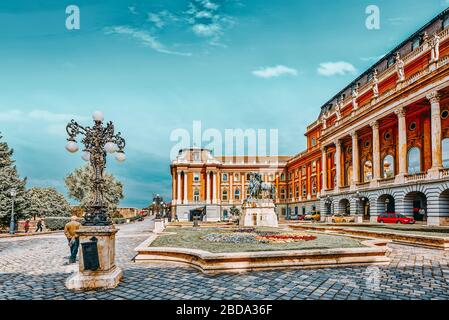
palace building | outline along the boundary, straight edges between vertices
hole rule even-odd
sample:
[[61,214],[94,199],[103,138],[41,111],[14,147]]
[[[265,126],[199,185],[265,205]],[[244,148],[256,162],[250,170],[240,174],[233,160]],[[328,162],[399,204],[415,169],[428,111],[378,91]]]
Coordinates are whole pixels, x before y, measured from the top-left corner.
[[255,171],[263,173],[264,181],[275,183],[276,191],[275,201],[278,214],[291,218],[318,210],[322,216],[338,213],[356,215],[368,221],[376,222],[378,215],[387,212],[397,212],[424,221],[429,225],[449,225],[449,9],[447,9],[403,42],[322,106],[318,117],[306,130],[307,150],[292,157],[216,157],[209,150],[194,148],[181,150],[177,159],[172,162],[171,169],[173,185],[173,207],[180,220],[187,220],[191,209],[205,206],[207,219],[214,221],[226,219],[232,206],[239,207],[246,196],[249,173]]

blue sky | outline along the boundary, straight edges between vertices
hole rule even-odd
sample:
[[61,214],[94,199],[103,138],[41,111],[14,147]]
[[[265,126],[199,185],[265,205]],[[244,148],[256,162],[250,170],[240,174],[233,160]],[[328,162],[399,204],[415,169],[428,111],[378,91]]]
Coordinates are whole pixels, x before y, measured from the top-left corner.
[[[126,199],[122,202],[122,206],[147,206],[154,191],[169,199],[171,195],[171,179],[169,171],[169,153],[174,144],[169,138],[172,130],[179,128],[191,129],[193,120],[201,120],[203,128],[251,128],[262,129],[277,128],[279,132],[279,153],[292,156],[305,148],[304,128],[316,119],[321,105],[365,69],[449,5],[448,0],[380,0],[372,1],[350,0],[341,1],[321,0],[299,1],[211,0],[133,1],[115,0],[63,1],[3,0],[0,5],[0,132],[14,149],[19,172],[29,178],[29,186],[53,186],[65,193],[63,178],[75,168],[83,164],[80,155],[71,155],[65,152],[65,125],[72,117],[88,125],[92,111],[102,110],[108,120],[113,120],[126,139],[128,161],[119,165],[111,158],[107,169],[124,182]],[[380,8],[381,30],[368,30],[365,26],[365,8],[372,3]],[[79,30],[66,30],[66,8],[70,3],[80,8],[81,26]]]

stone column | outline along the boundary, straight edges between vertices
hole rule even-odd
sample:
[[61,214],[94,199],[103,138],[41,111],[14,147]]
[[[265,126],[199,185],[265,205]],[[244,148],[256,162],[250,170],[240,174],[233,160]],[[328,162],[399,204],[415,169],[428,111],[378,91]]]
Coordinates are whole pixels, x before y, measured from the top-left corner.
[[352,161],[353,175],[352,179],[351,188],[355,188],[356,184],[360,182],[359,175],[360,177],[360,170],[359,163],[360,165],[359,156],[358,139],[358,135],[356,131],[352,131],[354,132],[351,132],[352,142]]
[[183,193],[184,191],[184,196],[183,200],[184,199],[183,203],[186,204],[188,204],[188,198],[187,200],[188,195],[187,188],[187,179],[188,175],[185,171],[184,174],[184,188]]
[[341,145],[341,141],[337,139],[334,143],[335,143],[336,149],[336,192],[338,192],[341,187]]
[[373,142],[373,178],[374,182],[376,182],[381,179],[381,169],[380,148],[379,126],[379,125],[378,121],[375,121],[369,124],[372,128]]
[[322,191],[326,191],[327,189],[328,184],[327,183],[327,151],[326,147],[323,147],[322,150],[322,175],[323,179],[322,186]]
[[181,172],[178,172],[177,175],[177,188],[176,201],[174,201],[178,204],[181,204]]
[[207,177],[206,180],[206,204],[210,204],[210,173],[211,172],[207,171],[206,176]]
[[432,157],[432,167],[428,172],[436,177],[435,178],[439,176],[439,171],[442,167],[442,140],[441,138],[442,134],[440,112],[440,97],[438,92],[434,91],[427,95],[427,99],[431,102],[431,135]]
[[405,117],[406,113],[404,108],[397,109],[395,112],[398,118],[398,159],[399,163],[398,178],[397,176],[398,182],[403,182],[404,177],[407,173],[407,144],[406,121]]
[[213,172],[213,178],[212,195],[212,203],[215,204],[217,203],[216,193],[217,189],[216,182],[217,181],[216,176],[216,172]]
[[232,193],[233,188],[233,184],[234,174],[232,173],[228,173],[228,177],[230,185],[229,184],[228,198],[229,202],[233,202],[233,191]]

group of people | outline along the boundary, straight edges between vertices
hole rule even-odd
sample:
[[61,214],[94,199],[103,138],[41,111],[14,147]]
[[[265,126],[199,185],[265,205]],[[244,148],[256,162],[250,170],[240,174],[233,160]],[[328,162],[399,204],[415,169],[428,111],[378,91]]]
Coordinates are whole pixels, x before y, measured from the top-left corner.
[[[38,219],[36,226],[36,228],[35,232],[43,232],[43,223],[41,219]],[[27,219],[24,224],[24,229],[25,233],[27,233],[29,232],[30,224],[30,219]]]

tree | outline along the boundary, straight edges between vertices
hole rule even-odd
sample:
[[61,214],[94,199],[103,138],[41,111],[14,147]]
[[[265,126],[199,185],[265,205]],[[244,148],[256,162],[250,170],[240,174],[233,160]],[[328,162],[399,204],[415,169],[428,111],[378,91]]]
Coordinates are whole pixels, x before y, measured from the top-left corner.
[[48,217],[67,217],[71,216],[71,209],[70,205],[63,195],[53,188],[35,188],[37,187],[29,189],[26,193],[26,196],[29,202],[29,206],[26,210],[26,215],[34,217],[39,217],[43,216]]
[[11,190],[15,189],[17,194],[14,203],[15,220],[25,217],[25,210],[27,206],[27,201],[25,194],[26,178],[22,180],[19,176],[16,168],[14,165],[14,160],[12,159],[13,153],[13,149],[10,149],[7,143],[1,141],[2,137],[0,134],[0,226],[9,226],[11,216],[12,198],[10,194]]
[[[88,209],[89,205],[94,199],[94,191],[92,180],[94,173],[92,167],[88,165],[77,169],[75,171],[65,178],[65,183],[70,197],[80,202],[80,206],[85,210]],[[115,178],[112,174],[104,173],[104,193],[103,193],[105,204],[107,205],[109,214],[112,216],[116,210],[120,201],[124,198],[123,193],[123,184]]]

